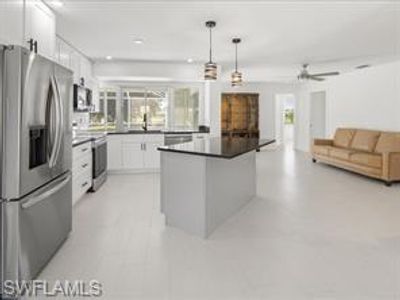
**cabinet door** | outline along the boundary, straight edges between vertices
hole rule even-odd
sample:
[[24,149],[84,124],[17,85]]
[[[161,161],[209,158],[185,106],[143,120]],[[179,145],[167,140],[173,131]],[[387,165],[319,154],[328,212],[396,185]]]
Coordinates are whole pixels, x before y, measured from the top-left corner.
[[61,39],[57,39],[57,43],[58,59],[58,63],[67,68],[71,69],[71,51],[72,53],[71,47],[62,40]]
[[120,138],[118,137],[108,136],[107,143],[107,159],[108,169],[111,170],[118,170],[122,169],[122,142]]
[[24,0],[0,0],[0,44],[11,44],[22,45],[27,46],[24,44],[23,29],[24,7]]
[[144,168],[149,169],[159,169],[160,167],[160,153],[157,149],[158,146],[162,145],[162,142],[148,142],[145,144],[144,159]]
[[81,72],[81,68],[80,55],[76,51],[72,51],[70,57],[70,66],[72,70],[74,73],[73,75],[73,79],[74,83],[79,84],[80,82]]
[[144,166],[144,161],[143,163],[144,158],[143,143],[139,143],[134,142],[130,143],[123,143],[122,148],[122,164],[123,169],[142,169]]
[[53,59],[55,58],[56,40],[56,23],[55,16],[51,9],[44,4],[41,0],[31,0],[25,2],[25,42],[32,38],[38,42],[38,53],[48,58]]

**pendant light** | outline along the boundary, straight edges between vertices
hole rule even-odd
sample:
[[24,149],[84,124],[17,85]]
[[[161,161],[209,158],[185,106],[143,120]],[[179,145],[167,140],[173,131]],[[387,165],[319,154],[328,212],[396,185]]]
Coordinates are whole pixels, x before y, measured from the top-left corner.
[[235,70],[231,75],[231,84],[233,87],[242,85],[242,73],[240,72],[238,72],[238,57],[237,53],[238,53],[237,49],[238,45],[241,41],[241,39],[239,38],[233,38],[232,41],[233,44],[235,44]]
[[207,21],[205,24],[207,28],[209,28],[210,41],[209,60],[205,65],[204,75],[204,79],[207,80],[216,80],[217,78],[217,64],[212,61],[212,28],[216,27],[216,22],[214,21]]

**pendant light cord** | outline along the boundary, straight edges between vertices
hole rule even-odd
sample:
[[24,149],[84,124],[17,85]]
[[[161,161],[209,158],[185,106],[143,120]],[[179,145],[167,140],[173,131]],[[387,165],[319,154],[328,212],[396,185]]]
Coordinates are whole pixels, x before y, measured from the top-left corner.
[[212,29],[211,27],[209,28],[210,34],[210,57],[209,62],[212,63]]
[[237,42],[235,45],[235,70],[237,73],[238,67],[238,55]]

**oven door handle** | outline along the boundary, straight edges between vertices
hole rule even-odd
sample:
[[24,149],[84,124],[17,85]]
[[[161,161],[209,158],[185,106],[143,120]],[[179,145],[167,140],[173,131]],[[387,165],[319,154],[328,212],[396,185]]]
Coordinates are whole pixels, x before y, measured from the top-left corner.
[[37,204],[46,199],[60,190],[70,181],[72,175],[68,175],[67,177],[60,182],[58,182],[55,186],[43,193],[42,193],[35,197],[31,198],[25,202],[21,205],[23,209],[27,209]]

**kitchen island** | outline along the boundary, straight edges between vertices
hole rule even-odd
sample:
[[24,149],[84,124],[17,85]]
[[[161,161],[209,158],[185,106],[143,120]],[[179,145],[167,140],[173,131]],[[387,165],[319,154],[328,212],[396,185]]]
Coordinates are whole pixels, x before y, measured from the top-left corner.
[[270,140],[243,138],[206,138],[175,145],[157,147],[161,154],[161,211],[166,215],[166,225],[179,228],[191,234],[206,238],[222,223],[240,209],[256,195],[256,151],[261,147],[275,142]]

